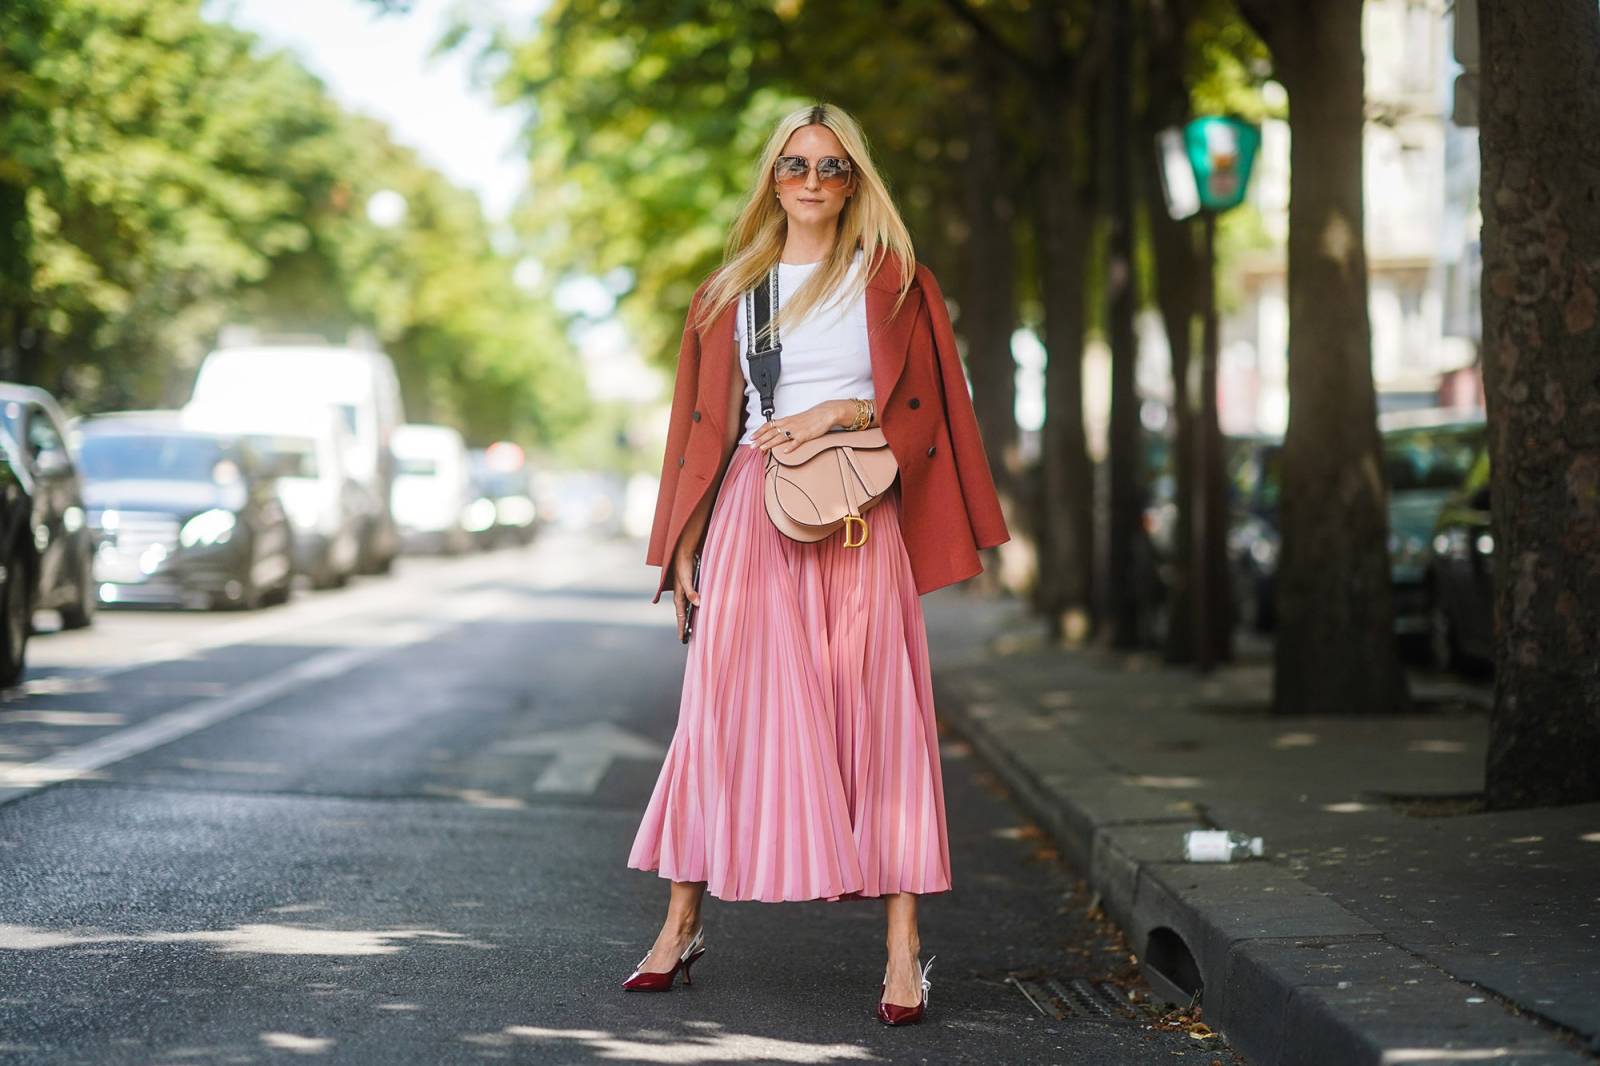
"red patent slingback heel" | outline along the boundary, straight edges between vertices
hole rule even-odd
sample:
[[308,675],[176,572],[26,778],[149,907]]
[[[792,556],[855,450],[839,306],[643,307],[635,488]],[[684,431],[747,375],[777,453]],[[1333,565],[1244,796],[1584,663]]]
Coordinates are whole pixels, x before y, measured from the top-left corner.
[[625,990],[659,992],[671,991],[677,973],[681,968],[686,984],[691,984],[690,967],[705,953],[703,925],[693,936],[671,970],[663,972],[644,971],[640,968],[649,957],[649,952],[636,964],[635,971],[621,984]]
[[[877,1006],[877,1016],[880,1021],[889,1025],[899,1025],[919,1023],[923,1020],[931,986],[927,974],[935,956],[930,956],[927,962],[921,966],[921,999],[917,1004],[909,1006],[887,1003],[880,997]],[[886,981],[882,987],[886,989]]]

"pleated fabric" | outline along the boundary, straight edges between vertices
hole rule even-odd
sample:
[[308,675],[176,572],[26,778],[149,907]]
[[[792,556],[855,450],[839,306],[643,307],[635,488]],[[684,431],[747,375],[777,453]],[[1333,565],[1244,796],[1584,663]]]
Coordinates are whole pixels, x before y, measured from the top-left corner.
[[765,456],[754,444],[737,445],[710,515],[701,557],[700,601],[687,654],[677,725],[626,864],[677,881],[706,881],[709,894],[724,900],[778,901],[860,899],[899,892],[932,893],[951,888],[948,840],[924,618],[900,529],[899,483],[865,515],[869,532],[864,546],[844,547],[842,531],[813,544],[793,541],[773,527],[762,500]]

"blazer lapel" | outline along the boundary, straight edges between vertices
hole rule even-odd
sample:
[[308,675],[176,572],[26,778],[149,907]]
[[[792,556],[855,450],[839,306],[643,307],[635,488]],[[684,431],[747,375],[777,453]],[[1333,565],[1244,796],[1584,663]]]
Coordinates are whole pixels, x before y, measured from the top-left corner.
[[[881,411],[885,405],[904,369],[922,295],[921,288],[914,282],[899,311],[892,320],[888,317],[898,295],[897,258],[891,253],[885,255],[879,268],[867,283],[865,291],[868,338],[875,398]],[[730,303],[702,335],[699,399],[702,415],[720,426],[733,375],[743,373],[736,367],[735,360],[744,356],[735,350],[734,326],[739,302]]]
[[909,343],[914,333],[922,292],[914,277],[910,291],[893,319],[888,318],[898,296],[897,258],[892,253],[885,256],[878,270],[868,282],[865,293],[869,344],[871,354],[874,395],[878,411],[885,409],[905,366]]

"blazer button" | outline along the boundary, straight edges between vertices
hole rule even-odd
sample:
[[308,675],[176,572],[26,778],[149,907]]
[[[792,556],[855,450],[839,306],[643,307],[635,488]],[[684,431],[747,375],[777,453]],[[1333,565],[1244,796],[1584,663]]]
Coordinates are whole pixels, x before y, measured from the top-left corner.
[[701,413],[698,409],[692,412],[692,419],[697,422],[701,420]]
[[678,462],[678,466],[681,467],[685,464],[685,457],[681,455]]
[[920,407],[920,400],[916,397],[911,397],[908,404],[911,409],[916,409]]
[[935,455],[936,447],[931,445],[927,450],[927,456],[931,457]]

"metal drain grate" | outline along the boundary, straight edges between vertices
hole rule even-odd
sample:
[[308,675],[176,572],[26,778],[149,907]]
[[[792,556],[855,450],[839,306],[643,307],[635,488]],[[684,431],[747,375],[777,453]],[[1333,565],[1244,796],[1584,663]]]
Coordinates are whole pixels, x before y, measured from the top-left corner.
[[1080,976],[1053,975],[1027,976],[1012,974],[1006,978],[1040,1014],[1062,1020],[1130,1023],[1146,1021],[1149,1017],[1148,1008],[1128,1001],[1123,993],[1114,985]]

